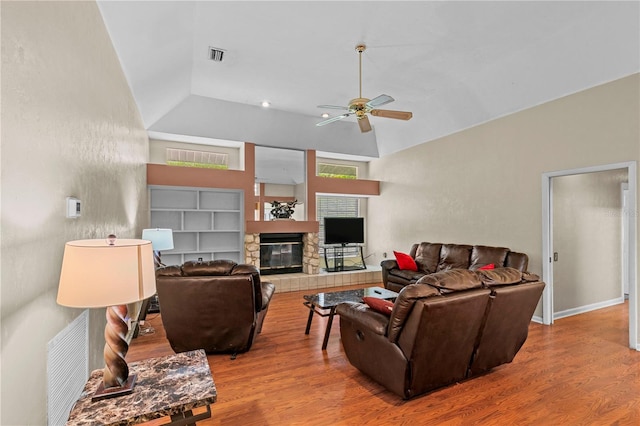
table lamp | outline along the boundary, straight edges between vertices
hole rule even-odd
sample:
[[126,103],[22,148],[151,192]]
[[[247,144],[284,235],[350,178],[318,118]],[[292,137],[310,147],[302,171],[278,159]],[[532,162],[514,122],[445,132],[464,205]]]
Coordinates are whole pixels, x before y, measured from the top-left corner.
[[158,268],[164,266],[161,262],[161,250],[169,250],[174,248],[172,229],[165,229],[155,228],[153,229],[143,229],[142,234],[142,239],[145,240],[151,241],[154,253],[154,259],[155,267]]
[[146,299],[155,293],[155,273],[151,243],[145,240],[129,239],[117,239],[111,234],[106,240],[99,239],[71,241],[66,243],[60,277],[57,299],[57,303],[64,306],[83,308],[107,307],[106,316],[103,381],[94,394],[93,401],[131,393],[136,379],[135,375],[129,375],[129,369],[125,359],[129,347],[126,337],[128,330],[126,304]]

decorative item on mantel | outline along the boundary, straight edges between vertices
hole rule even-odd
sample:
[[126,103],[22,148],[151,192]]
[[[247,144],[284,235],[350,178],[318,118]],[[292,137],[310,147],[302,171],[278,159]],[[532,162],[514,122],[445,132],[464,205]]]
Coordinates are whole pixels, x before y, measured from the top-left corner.
[[278,201],[271,201],[271,207],[272,207],[270,212],[272,216],[272,220],[296,220],[291,217],[294,212],[294,207],[298,204],[297,199],[289,202],[282,203]]

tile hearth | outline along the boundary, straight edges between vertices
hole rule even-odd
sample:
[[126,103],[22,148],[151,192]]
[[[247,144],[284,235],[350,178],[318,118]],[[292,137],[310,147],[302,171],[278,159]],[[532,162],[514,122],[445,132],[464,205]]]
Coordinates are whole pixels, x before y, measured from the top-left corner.
[[277,293],[305,290],[329,289],[334,287],[338,287],[355,284],[379,284],[382,282],[380,266],[372,266],[368,265],[366,270],[349,271],[330,273],[321,270],[320,274],[312,275],[301,273],[288,274],[266,275],[261,276],[261,280],[271,282],[275,285]]

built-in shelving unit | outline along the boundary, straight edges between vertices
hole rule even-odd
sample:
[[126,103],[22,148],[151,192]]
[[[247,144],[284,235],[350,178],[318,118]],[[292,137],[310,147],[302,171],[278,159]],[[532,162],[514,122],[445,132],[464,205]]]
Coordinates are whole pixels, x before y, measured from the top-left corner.
[[240,263],[244,256],[244,238],[243,191],[233,190],[162,186],[149,186],[150,194],[151,228],[168,228],[173,230],[174,250],[162,251],[162,262],[167,265],[178,265],[190,260],[204,260],[228,259]]

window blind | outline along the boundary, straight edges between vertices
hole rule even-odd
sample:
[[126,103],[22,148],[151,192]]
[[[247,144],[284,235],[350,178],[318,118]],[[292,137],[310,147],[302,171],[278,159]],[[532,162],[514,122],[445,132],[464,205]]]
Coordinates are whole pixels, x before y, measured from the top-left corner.
[[354,197],[341,197],[317,196],[316,204],[317,212],[317,219],[319,222],[319,238],[320,244],[324,244],[324,217],[359,217],[359,199]]

